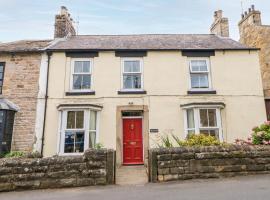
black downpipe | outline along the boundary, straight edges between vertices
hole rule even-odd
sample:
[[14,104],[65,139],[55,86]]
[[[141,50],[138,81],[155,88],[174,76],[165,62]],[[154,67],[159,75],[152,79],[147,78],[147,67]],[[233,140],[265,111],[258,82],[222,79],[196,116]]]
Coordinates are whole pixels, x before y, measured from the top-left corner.
[[48,95],[48,91],[49,77],[50,61],[52,53],[53,52],[47,52],[48,59],[47,68],[47,72],[46,85],[45,100],[44,114],[43,125],[42,137],[41,146],[41,155],[43,158],[43,154],[44,138],[45,133],[46,119],[47,107]]

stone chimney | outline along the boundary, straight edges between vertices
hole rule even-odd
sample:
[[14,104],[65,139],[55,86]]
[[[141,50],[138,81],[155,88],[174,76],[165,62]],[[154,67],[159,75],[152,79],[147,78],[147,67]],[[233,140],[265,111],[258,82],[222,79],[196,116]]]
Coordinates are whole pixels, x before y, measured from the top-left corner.
[[244,29],[248,26],[260,26],[262,25],[261,18],[261,12],[257,10],[255,10],[255,6],[253,5],[252,4],[251,8],[247,9],[249,10],[245,12],[241,15],[241,19],[239,23],[238,23],[240,35],[240,38],[243,33],[244,33]]
[[214,12],[214,21],[212,25],[211,26],[210,31],[213,35],[214,34],[224,37],[229,37],[229,25],[228,18],[224,18],[223,15],[223,11],[221,10],[219,10]]
[[74,23],[72,18],[71,18],[67,8],[64,6],[62,6],[60,12],[60,14],[57,14],[55,17],[55,25],[54,38],[62,38],[67,37],[72,35],[76,35],[76,32],[74,27],[73,24]]

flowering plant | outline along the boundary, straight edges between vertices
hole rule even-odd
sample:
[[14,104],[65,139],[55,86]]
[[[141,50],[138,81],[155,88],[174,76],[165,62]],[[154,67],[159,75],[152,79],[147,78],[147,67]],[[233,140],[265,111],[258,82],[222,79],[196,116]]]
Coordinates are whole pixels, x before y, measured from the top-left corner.
[[257,145],[270,145],[270,121],[267,121],[265,122],[259,126],[257,126],[252,129],[253,133],[252,132],[251,136],[247,141],[239,139],[236,139],[236,144],[240,144],[241,145],[245,144],[252,145],[250,144]]

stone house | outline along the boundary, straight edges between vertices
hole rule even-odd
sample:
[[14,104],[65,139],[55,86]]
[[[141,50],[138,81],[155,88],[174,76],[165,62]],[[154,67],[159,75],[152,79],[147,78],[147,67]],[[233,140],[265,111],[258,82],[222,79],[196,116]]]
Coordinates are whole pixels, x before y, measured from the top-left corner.
[[35,140],[35,128],[37,114],[36,109],[38,100],[41,96],[39,93],[40,86],[39,84],[41,71],[40,70],[44,52],[44,48],[50,43],[50,40],[41,40],[37,41],[31,40],[23,40],[14,42],[0,44],[0,153],[9,152],[11,149],[21,151],[32,151]]
[[270,120],[270,25],[263,25],[261,18],[261,12],[255,9],[254,4],[247,11],[242,14],[241,19],[238,25],[240,34],[240,42],[248,46],[258,48],[260,49],[259,54],[260,66],[262,79],[263,83],[263,87],[265,99],[266,109],[267,115],[267,119]]
[[183,139],[190,133],[201,133],[214,136],[221,141],[232,142],[237,138],[247,139],[253,126],[258,124],[266,119],[263,93],[257,48],[248,47],[227,37],[230,33],[225,31],[221,24],[227,20],[219,20],[220,13],[217,13],[212,30],[222,33],[224,37],[213,34],[159,34],[123,35],[73,35],[66,37],[47,48],[50,57],[48,67],[48,86],[46,103],[44,141],[38,139],[42,144],[36,146],[43,147],[43,156],[62,155],[77,155],[100,143],[109,148],[116,149],[117,165],[142,164],[146,162],[149,148],[157,146],[162,136],[173,134]]

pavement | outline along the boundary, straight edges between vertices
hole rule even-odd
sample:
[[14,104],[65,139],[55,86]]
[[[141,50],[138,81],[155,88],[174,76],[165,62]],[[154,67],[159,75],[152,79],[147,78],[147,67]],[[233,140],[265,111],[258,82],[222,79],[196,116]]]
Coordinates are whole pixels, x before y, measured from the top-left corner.
[[178,182],[160,183],[151,183],[143,185],[138,185],[120,186],[116,185],[112,186],[97,186],[77,188],[54,189],[44,190],[25,191],[0,193],[0,200],[102,200],[106,199],[115,200],[152,200],[150,199],[167,200],[266,200],[270,199],[270,175],[258,175],[252,176],[221,179],[195,180],[182,181]]

